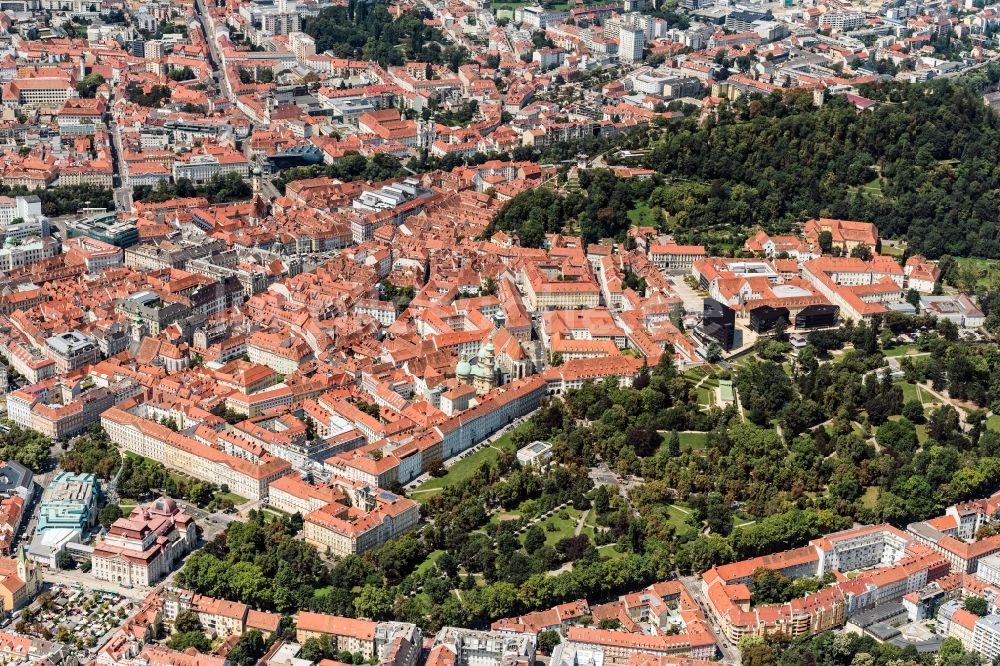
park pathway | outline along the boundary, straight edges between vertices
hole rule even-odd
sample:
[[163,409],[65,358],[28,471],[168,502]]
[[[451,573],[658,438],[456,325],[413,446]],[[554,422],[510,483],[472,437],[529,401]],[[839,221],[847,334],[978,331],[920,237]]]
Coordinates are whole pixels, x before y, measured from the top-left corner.
[[582,513],[578,522],[575,529],[574,536],[579,536],[581,533],[591,509],[589,508]]

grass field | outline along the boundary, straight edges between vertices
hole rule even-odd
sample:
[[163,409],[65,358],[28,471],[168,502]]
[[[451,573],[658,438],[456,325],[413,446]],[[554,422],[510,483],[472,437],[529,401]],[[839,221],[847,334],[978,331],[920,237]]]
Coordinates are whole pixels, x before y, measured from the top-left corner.
[[441,550],[433,550],[427,557],[416,569],[414,573],[422,573],[429,569],[445,551]]
[[247,498],[238,495],[232,492],[218,492],[214,495],[216,499],[224,500],[228,500],[232,502],[235,506],[248,502]]
[[698,402],[699,404],[705,406],[712,406],[715,402],[715,394],[714,389],[708,388],[704,386],[697,388]]
[[881,253],[887,256],[891,256],[898,259],[903,255],[907,246],[905,242],[899,242],[897,245],[891,245],[883,244]]
[[755,520],[747,515],[740,512],[733,513],[733,525],[734,529],[740,527],[751,524],[755,522]]
[[656,226],[660,214],[658,210],[651,207],[644,202],[640,202],[638,205],[627,213],[628,218],[632,226]]
[[997,431],[1000,431],[1000,415],[993,415],[987,419],[986,424],[986,428]]
[[861,187],[866,194],[881,196],[883,192],[882,188],[883,184],[883,180],[881,176],[877,176],[872,180]]
[[869,486],[861,499],[863,506],[867,508],[875,508],[879,495],[879,488],[875,486]]
[[593,510],[590,510],[585,521],[583,529],[581,533],[593,538],[598,530],[597,517],[597,512]]
[[884,357],[899,357],[917,352],[917,348],[912,345],[900,345],[883,350]]
[[[551,516],[537,523],[544,531],[546,539],[546,545],[553,545],[561,539],[574,536],[576,526],[583,511],[570,507],[564,507]],[[523,533],[520,538],[523,545],[525,535]]]
[[[529,4],[528,0],[515,0],[509,1],[491,3],[491,7],[495,12],[498,18],[513,18],[514,10]],[[500,15],[502,11],[506,15]]]
[[262,508],[261,510],[269,520],[280,520],[289,517],[288,513],[284,511],[268,507],[266,508]]
[[494,461],[500,456],[501,450],[514,451],[514,446],[509,432],[492,444],[481,449],[475,453],[460,460],[450,467],[445,475],[429,480],[410,493],[411,497],[419,502],[425,502],[448,485],[459,483],[471,477],[484,463]]
[[971,267],[979,273],[979,277],[978,284],[984,284],[990,279],[991,275],[1000,273],[1000,260],[994,259],[970,258],[956,258],[958,265],[963,268]]
[[923,444],[928,438],[927,429],[925,424],[919,424],[915,426],[918,442],[918,443]]
[[703,449],[706,447],[708,432],[685,432],[679,433],[679,437],[682,451],[687,450],[694,450]]
[[940,402],[935,396],[930,393],[925,389],[918,385],[916,387],[916,392],[919,399],[925,407],[930,404],[937,404]]
[[907,402],[915,400],[919,400],[919,398],[915,384],[908,382],[901,382],[903,393],[904,402]]
[[704,366],[696,366],[684,372],[682,376],[687,380],[693,383],[696,383],[704,377],[710,372],[709,369]]
[[673,525],[678,532],[689,527],[691,523],[689,519],[691,515],[675,505],[669,505],[666,507],[670,517],[668,524]]
[[[699,450],[706,448],[708,432],[679,432],[679,436],[681,451]],[[670,435],[670,431],[658,431],[663,438],[662,447],[666,447]]]

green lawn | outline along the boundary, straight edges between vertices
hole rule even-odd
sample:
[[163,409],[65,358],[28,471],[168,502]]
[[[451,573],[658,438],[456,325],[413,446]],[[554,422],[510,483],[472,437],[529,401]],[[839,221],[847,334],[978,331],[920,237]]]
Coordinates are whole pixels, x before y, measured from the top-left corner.
[[618,544],[606,544],[597,548],[602,559],[605,559],[613,561],[625,557],[628,551],[622,551],[615,547]]
[[[678,432],[682,452],[683,451],[698,450],[706,448],[708,432]],[[670,435],[670,431],[658,431],[663,439],[662,447],[666,447]]]
[[501,450],[512,451],[516,450],[509,432],[491,445],[487,446],[457,462],[449,468],[446,474],[440,477],[430,479],[409,494],[418,502],[426,502],[445,487],[451,484],[459,483],[468,479],[485,463],[494,461],[500,456]]
[[215,498],[221,500],[228,500],[232,502],[235,506],[248,502],[247,498],[238,495],[230,491],[231,492],[218,492],[215,494]]
[[690,513],[686,513],[675,505],[668,505],[666,508],[670,518],[668,524],[673,525],[678,532],[687,529],[692,524],[688,521],[691,515]]
[[987,419],[986,424],[986,428],[991,430],[1000,431],[1000,415],[993,415]]
[[935,404],[939,403],[939,400],[925,389],[918,385],[917,384],[916,389],[917,396],[924,406],[931,404]]
[[491,8],[495,10],[498,18],[501,18],[500,12],[508,13],[508,17],[512,18],[514,10],[530,3],[526,0],[521,1],[510,1],[495,3],[491,3]]
[[[553,545],[561,539],[574,536],[576,526],[583,511],[570,507],[564,507],[551,516],[537,523],[544,531],[546,538],[546,545]],[[519,536],[523,545],[526,532]],[[550,526],[555,528],[550,532]],[[561,518],[564,514],[567,518]]]
[[260,510],[268,517],[274,520],[280,520],[286,518],[290,516],[287,512],[277,509],[269,507],[265,507]]
[[886,357],[898,357],[917,352],[917,348],[913,345],[900,345],[883,350],[883,355]]
[[709,370],[704,366],[696,366],[684,372],[682,376],[689,381],[696,383],[708,374],[709,374]]
[[516,448],[512,440],[512,432],[508,432],[491,445],[497,448],[515,453]]
[[632,226],[651,226],[655,227],[660,214],[659,210],[651,207],[646,202],[639,202],[637,206],[628,212],[627,216]]
[[584,524],[584,527],[581,533],[587,535],[592,538],[594,537],[598,530],[597,516],[597,512],[591,509],[588,514]]
[[[915,429],[918,440],[918,443],[923,444],[923,442],[927,440],[928,437],[927,432],[926,425],[922,424],[915,424]],[[889,420],[894,421],[900,421],[903,417],[899,415],[894,415],[889,417]]]
[[698,403],[705,406],[712,406],[715,402],[714,390],[703,386],[697,389]]
[[904,403],[914,400],[919,400],[920,398],[917,393],[917,388],[915,384],[908,382],[897,382],[902,387]]
[[736,528],[746,525],[754,523],[755,519],[750,516],[749,515],[739,511],[738,511],[733,514],[733,527]]
[[875,178],[864,185],[861,188],[865,194],[876,196],[882,196],[882,179],[880,176],[876,176]]
[[927,429],[926,425],[922,424],[915,425],[915,430],[917,435],[918,443],[923,444],[928,438]]
[[875,507],[879,497],[879,488],[875,486],[869,486],[861,499],[863,506],[867,508],[873,508]]
[[429,554],[421,564],[415,569],[415,573],[423,573],[435,564],[437,560],[445,551],[441,550],[435,550]]
[[956,262],[963,268],[970,267],[977,271],[978,275],[978,280],[977,284],[981,285],[987,283],[991,278],[992,274],[1000,273],[1000,260],[996,259],[968,258],[962,258],[956,257]]
[[883,244],[881,253],[885,255],[897,258],[901,258],[906,249],[906,242],[901,242],[894,246]]
[[679,434],[680,442],[682,451],[687,450],[695,450],[706,448],[708,432],[684,432]]

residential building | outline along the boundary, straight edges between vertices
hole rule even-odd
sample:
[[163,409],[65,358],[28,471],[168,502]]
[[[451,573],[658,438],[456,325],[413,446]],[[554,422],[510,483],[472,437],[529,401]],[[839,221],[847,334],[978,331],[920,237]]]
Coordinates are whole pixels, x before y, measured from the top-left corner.
[[622,62],[632,64],[642,61],[646,42],[646,33],[645,29],[639,27],[621,26],[618,32],[619,58]]
[[377,623],[369,620],[349,618],[300,610],[295,616],[296,638],[301,644],[309,639],[327,636],[334,640],[337,652],[359,653],[367,659],[375,656],[375,639]]
[[280,626],[281,614],[255,610],[245,604],[201,595],[179,588],[166,588],[157,594],[157,601],[162,602],[163,618],[167,623],[174,623],[181,612],[190,611],[196,613],[200,623],[209,636],[225,639],[234,636],[240,636],[246,631],[255,629],[266,635],[276,632]]
[[530,666],[534,663],[536,644],[535,636],[523,633],[518,634],[500,631],[483,631],[453,627],[444,627],[436,634],[427,663],[460,666]]

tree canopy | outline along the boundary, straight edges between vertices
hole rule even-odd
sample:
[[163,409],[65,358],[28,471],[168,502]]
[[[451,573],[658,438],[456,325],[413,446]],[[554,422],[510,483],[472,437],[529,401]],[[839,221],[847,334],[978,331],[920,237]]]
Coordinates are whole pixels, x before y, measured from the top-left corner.
[[382,66],[397,65],[415,61],[436,64],[448,64],[454,71],[467,60],[468,54],[464,47],[448,45],[440,29],[425,24],[419,13],[413,10],[405,12],[395,21],[384,4],[351,0],[346,6],[325,7],[317,16],[306,18],[304,31],[315,39],[317,52],[330,51],[337,57],[376,61]]

